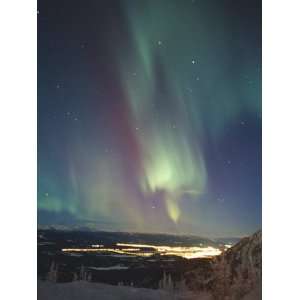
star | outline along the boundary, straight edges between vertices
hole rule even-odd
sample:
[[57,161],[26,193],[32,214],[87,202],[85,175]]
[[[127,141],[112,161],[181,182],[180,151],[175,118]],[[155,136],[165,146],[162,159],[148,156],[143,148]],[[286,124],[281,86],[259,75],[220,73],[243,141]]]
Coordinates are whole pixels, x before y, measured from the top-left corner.
[[220,203],[224,203],[225,201],[225,199],[223,198],[219,198],[216,200]]
[[227,164],[231,164],[231,160],[227,160]]
[[75,116],[74,121],[78,121],[78,118],[76,117]]
[[196,77],[196,80],[199,81],[201,79],[198,77]]
[[245,125],[245,121],[241,121],[240,123],[241,125]]
[[58,90],[60,88],[60,84],[57,84],[56,87]]
[[162,45],[162,41],[159,40],[158,43],[158,45]]
[[195,60],[192,60],[192,64],[195,64],[196,63]]
[[48,197],[50,195],[47,193],[45,193],[45,197]]

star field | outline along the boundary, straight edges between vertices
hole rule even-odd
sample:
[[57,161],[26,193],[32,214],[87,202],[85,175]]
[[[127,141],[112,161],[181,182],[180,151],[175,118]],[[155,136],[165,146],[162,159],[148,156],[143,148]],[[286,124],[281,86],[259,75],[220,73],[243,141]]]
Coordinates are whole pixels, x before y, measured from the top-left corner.
[[256,1],[182,1],[178,0],[154,1],[89,1],[85,4],[54,0],[38,4],[38,224],[59,224],[85,226],[101,229],[154,232],[187,233],[211,236],[239,235],[252,233],[261,226],[261,3]]

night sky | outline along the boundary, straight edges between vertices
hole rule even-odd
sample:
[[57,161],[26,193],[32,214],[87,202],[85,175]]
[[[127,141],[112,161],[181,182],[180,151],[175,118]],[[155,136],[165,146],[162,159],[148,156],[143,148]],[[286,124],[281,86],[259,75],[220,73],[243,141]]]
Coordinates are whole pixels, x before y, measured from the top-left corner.
[[186,233],[208,236],[228,236],[249,234],[261,227],[261,2],[252,0],[239,1],[221,0],[100,0],[75,1],[54,0],[38,2],[38,221],[39,225],[59,224],[85,226],[98,229],[149,232]]

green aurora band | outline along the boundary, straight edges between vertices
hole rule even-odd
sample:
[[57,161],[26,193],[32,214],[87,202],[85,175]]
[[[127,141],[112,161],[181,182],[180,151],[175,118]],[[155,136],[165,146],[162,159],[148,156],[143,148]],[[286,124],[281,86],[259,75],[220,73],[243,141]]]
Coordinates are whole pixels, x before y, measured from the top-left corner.
[[[195,10],[192,4],[188,7],[184,1],[137,1],[122,1],[130,38],[130,49],[117,48],[113,50],[125,101],[126,105],[126,127],[137,149],[136,161],[129,161],[119,145],[122,141],[115,140],[108,148],[101,146],[103,142],[102,128],[98,133],[102,141],[94,142],[94,147],[87,151],[84,144],[93,144],[83,133],[70,143],[68,162],[68,178],[71,188],[68,192],[63,192],[53,173],[43,177],[42,170],[39,187],[43,192],[38,202],[39,209],[57,212],[65,211],[80,219],[111,221],[111,216],[121,224],[128,224],[126,230],[151,231],[180,230],[182,224],[197,226],[198,219],[182,207],[185,201],[201,201],[202,197],[209,192],[209,173],[207,169],[203,148],[205,140],[210,139],[212,147],[223,137],[225,128],[244,114],[260,116],[260,70],[258,64],[251,64],[251,59],[239,60],[236,67],[235,58],[232,54],[231,36],[236,24],[226,14],[225,3],[218,8],[215,2],[204,1],[200,9]],[[247,73],[253,83],[249,84],[240,76],[233,75],[232,67],[239,68],[240,73]],[[251,50],[245,46],[245,56],[251,56]]]

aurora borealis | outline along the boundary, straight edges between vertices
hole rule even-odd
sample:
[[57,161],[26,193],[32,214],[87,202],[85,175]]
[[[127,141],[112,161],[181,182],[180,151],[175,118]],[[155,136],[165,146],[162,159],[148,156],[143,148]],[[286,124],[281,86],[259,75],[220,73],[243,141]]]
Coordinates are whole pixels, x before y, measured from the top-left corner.
[[80,1],[38,1],[38,224],[58,224],[86,226],[107,230],[122,230],[148,232],[188,233],[210,236],[241,235],[250,233],[261,227],[261,5],[259,1],[164,0]]

